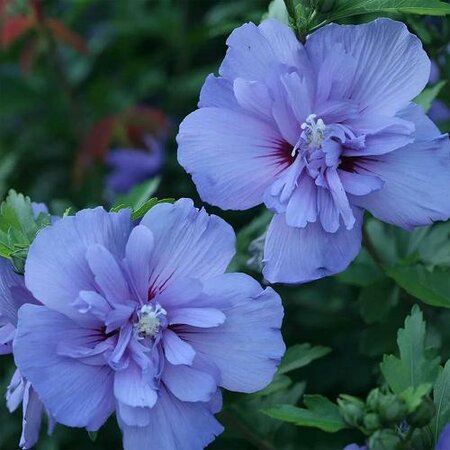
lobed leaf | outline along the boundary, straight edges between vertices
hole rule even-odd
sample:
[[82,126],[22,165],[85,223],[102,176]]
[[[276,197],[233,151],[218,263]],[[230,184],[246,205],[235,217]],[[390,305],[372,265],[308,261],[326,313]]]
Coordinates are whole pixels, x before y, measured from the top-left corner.
[[50,218],[49,214],[42,213],[35,217],[32,205],[30,198],[26,197],[22,194],[18,194],[14,190],[10,190],[6,199],[2,203],[0,207],[0,256],[11,259],[19,272],[23,272],[23,267],[28,249],[40,229],[50,224]]
[[399,330],[397,341],[400,352],[400,358],[393,355],[385,355],[383,361],[380,366],[382,373],[387,383],[394,393],[400,395],[409,388],[417,389],[422,385],[429,383],[434,384],[439,372],[439,358],[430,357],[427,353],[425,347],[425,323],[423,319],[423,314],[419,308],[415,306],[412,311],[410,316],[406,318],[404,328]]

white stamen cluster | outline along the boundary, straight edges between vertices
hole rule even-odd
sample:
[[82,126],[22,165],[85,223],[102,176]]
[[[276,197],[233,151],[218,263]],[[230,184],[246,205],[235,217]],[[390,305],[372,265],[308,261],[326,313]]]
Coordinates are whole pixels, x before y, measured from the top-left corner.
[[158,332],[160,328],[161,324],[161,317],[167,315],[167,311],[158,304],[154,305],[143,305],[138,314],[139,318],[139,321],[136,325],[136,329],[139,336],[144,337],[151,337],[155,336]]
[[303,131],[298,142],[293,149],[291,155],[294,157],[296,153],[299,149],[302,142],[306,142],[310,148],[317,149],[321,147],[324,137],[326,126],[324,122],[321,118],[317,119],[317,114],[310,114],[307,118],[305,122],[301,124],[301,128]]
[[306,121],[301,125],[301,129],[305,131],[302,134],[308,141],[311,146],[315,148],[320,148],[321,145],[324,138],[324,133],[326,128],[325,124],[321,118],[317,119],[316,114],[312,114],[307,117]]

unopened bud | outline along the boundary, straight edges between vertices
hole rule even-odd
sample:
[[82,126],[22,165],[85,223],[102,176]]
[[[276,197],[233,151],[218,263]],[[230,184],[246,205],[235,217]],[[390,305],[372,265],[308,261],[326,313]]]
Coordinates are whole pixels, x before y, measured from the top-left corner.
[[347,395],[341,395],[338,401],[340,412],[345,422],[350,426],[357,427],[361,425],[364,416],[365,404],[363,401],[355,397]]
[[375,412],[370,412],[364,416],[363,423],[364,427],[367,431],[372,432],[377,430],[382,427],[381,426],[381,422],[379,417],[378,414],[374,413]]
[[367,405],[368,408],[372,411],[378,411],[379,407],[380,401],[383,395],[380,391],[380,389],[376,388],[371,391],[368,396],[366,401]]
[[399,435],[394,431],[390,429],[376,431],[370,438],[368,444],[369,450],[399,450],[401,443],[401,439]]
[[407,407],[405,403],[399,398],[392,394],[384,395],[380,400],[379,407],[378,409],[381,421],[388,425],[392,424],[396,424],[402,421],[406,418],[407,412]]

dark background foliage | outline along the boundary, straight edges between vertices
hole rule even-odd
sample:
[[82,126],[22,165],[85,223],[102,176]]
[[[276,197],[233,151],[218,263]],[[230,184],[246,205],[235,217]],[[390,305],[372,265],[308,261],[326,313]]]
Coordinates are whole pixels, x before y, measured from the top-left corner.
[[[175,137],[179,122],[196,107],[199,91],[206,75],[217,70],[226,49],[225,40],[232,29],[249,20],[258,23],[268,7],[269,1],[247,0],[212,1],[202,0],[45,0],[39,4],[41,17],[57,19],[71,32],[49,33],[45,27],[30,28],[14,39],[5,35],[5,10],[3,17],[2,47],[0,54],[0,195],[4,196],[11,187],[49,205],[53,213],[61,214],[69,206],[75,209],[101,204],[108,206],[104,186],[105,167],[101,159],[79,168],[80,151],[94,152],[100,141],[86,150],[86,137],[103,119],[120,114],[137,105],[158,108],[170,118],[171,126],[167,146],[167,161],[156,196],[161,197],[193,197],[198,207],[202,204],[189,177],[177,163]],[[357,432],[326,433],[281,423],[264,415],[259,411],[283,403],[299,403],[302,393],[319,393],[334,400],[341,393],[363,396],[380,382],[379,364],[383,354],[396,352],[396,333],[417,299],[412,296],[413,289],[380,269],[368,252],[364,251],[345,274],[299,287],[277,287],[285,302],[286,319],[283,331],[287,344],[306,343],[330,347],[330,353],[307,366],[276,379],[270,390],[260,395],[226,395],[224,412],[219,417],[228,429],[211,447],[215,449],[340,450],[346,443],[363,439]],[[437,267],[450,278],[449,226],[436,233],[422,230],[411,235],[369,220],[366,227],[377,252],[388,267]],[[121,449],[120,435],[112,419],[99,433],[94,444],[85,431],[58,427],[53,438],[43,434],[37,450]],[[450,25],[440,18],[400,16],[423,41],[429,53],[441,66],[441,79],[449,79],[450,59],[444,50],[449,43]],[[428,325],[429,344],[439,351],[444,362],[450,355],[449,312],[422,305]],[[243,227],[261,214],[259,209],[243,212],[222,212],[207,206],[208,211],[218,213],[240,231],[237,269],[246,270],[248,243],[258,235]],[[16,449],[20,430],[20,411],[10,415],[2,403],[0,409],[0,450]],[[6,3],[8,16],[27,16],[38,2],[19,0]],[[5,357],[0,361],[1,393],[7,384],[12,372],[12,362]],[[450,304],[450,290],[443,280],[441,287],[431,286]],[[439,92],[440,98],[450,104],[448,85]],[[351,22],[370,20],[372,16],[359,17]],[[443,131],[450,130],[450,123],[440,123]],[[434,259],[439,249],[440,260]]]

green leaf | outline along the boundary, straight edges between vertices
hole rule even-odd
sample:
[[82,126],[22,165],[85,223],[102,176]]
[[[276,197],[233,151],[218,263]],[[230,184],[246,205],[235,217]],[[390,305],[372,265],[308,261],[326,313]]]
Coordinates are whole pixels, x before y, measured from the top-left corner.
[[111,210],[111,212],[117,212],[124,208],[128,208],[132,209],[132,220],[137,220],[144,216],[151,208],[160,203],[173,203],[176,199],[170,198],[159,199],[151,196],[157,189],[160,183],[161,179],[160,177],[156,177],[141,184],[132,189],[128,194],[118,197]]
[[432,383],[433,384],[437,377],[439,372],[439,358],[433,358],[428,356],[425,348],[425,324],[421,310],[416,305],[412,311],[410,316],[406,318],[404,328],[399,330],[397,341],[400,352],[400,358],[392,355],[385,355],[380,367],[384,377],[387,383],[394,393],[400,394],[410,388],[418,389],[422,384]]
[[288,349],[280,365],[278,372],[279,375],[287,373],[293,370],[305,367],[313,361],[322,357],[330,353],[331,349],[327,347],[319,346],[312,346],[308,343],[303,344],[296,344]]
[[18,273],[24,273],[25,271],[25,264],[28,252],[28,247],[24,247],[26,248],[19,248],[15,250],[10,254],[10,258],[12,262],[13,266]]
[[435,444],[444,426],[450,423],[450,360],[448,360],[444,368],[437,379],[434,387],[433,396],[434,402],[436,409],[436,414],[432,424],[434,438]]
[[266,410],[263,412],[273,418],[283,421],[292,423],[298,426],[317,428],[326,432],[333,433],[348,428],[340,414],[338,406],[330,401],[326,398],[319,395],[309,395],[304,397],[304,402],[308,409],[301,408],[290,405],[283,405],[279,407]]
[[273,433],[283,426],[283,422],[273,420],[265,414],[260,412],[284,404],[288,404],[292,405],[296,404],[304,393],[305,383],[301,382],[290,386],[277,389],[266,395],[260,395],[260,392],[245,396],[241,402],[229,403],[229,407],[237,417],[251,429],[260,436],[264,436],[268,442],[273,439]]
[[12,229],[27,237],[32,236],[36,226],[31,201],[30,199],[22,194],[18,194],[14,190],[10,190],[7,199],[2,204],[0,210],[0,229],[5,232],[7,232]]
[[317,0],[284,0],[285,7],[288,17],[288,22],[295,32],[298,38],[302,42],[304,42],[308,33],[318,22],[321,17],[317,10]]
[[450,222],[439,223],[425,229],[427,233],[422,240],[418,243],[417,250],[420,256],[421,261],[426,265],[430,267],[439,266],[450,268]]
[[270,395],[281,390],[285,390],[292,384],[292,380],[286,375],[277,374],[269,385],[263,390],[253,394],[255,396],[265,396]]
[[431,87],[427,88],[420,94],[413,101],[421,106],[425,113],[429,111],[433,102],[437,97],[444,86],[445,86],[448,81],[444,80]]
[[408,409],[408,413],[414,412],[420,405],[425,397],[430,393],[432,389],[432,385],[429,383],[420,385],[417,389],[410,387],[401,393],[399,397],[406,405]]
[[176,200],[172,198],[169,198],[159,199],[155,197],[148,200],[138,208],[133,211],[132,216],[131,215],[132,220],[137,220],[144,216],[148,211],[156,205],[160,203],[172,203]]
[[33,211],[32,204],[30,199],[21,194],[16,193],[14,190],[10,190],[6,200],[0,205],[0,256],[11,259],[17,271],[23,274],[23,270],[28,249],[33,240],[40,229],[50,224],[50,214],[41,213],[36,219]]
[[132,210],[136,210],[142,207],[150,198],[156,191],[158,189],[161,179],[160,177],[156,177],[147,181],[136,186],[128,193],[124,195],[119,196],[116,200],[111,210],[116,212],[121,209],[126,208],[131,208]]
[[450,308],[450,293],[449,288],[450,272],[450,268],[435,267],[432,271],[419,264],[411,266],[401,266],[393,267],[387,270],[387,275],[396,281],[397,284],[404,289],[411,295],[432,306]]
[[450,5],[442,1],[436,0],[336,0],[332,11],[327,16],[327,22],[331,22],[357,15],[375,13],[398,13],[428,15],[438,15],[438,16],[450,14]]

